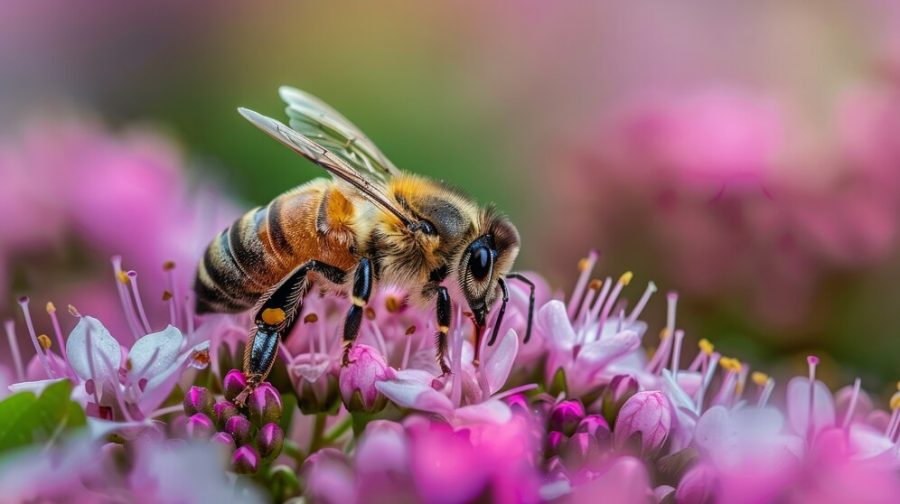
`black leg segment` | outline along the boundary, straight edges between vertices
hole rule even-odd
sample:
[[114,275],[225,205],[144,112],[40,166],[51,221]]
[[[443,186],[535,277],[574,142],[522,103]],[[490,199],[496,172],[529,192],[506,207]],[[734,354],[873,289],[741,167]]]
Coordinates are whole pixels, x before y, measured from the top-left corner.
[[488,342],[488,346],[492,346],[494,344],[504,317],[509,298],[509,291],[505,280],[502,277],[498,278],[498,283],[502,294],[502,298],[499,312],[494,325],[491,336]]
[[523,342],[527,344],[530,339],[532,331],[533,320],[535,304],[535,286],[533,282],[526,277],[519,273],[508,273],[505,278],[519,280],[527,285],[530,289],[530,294],[526,333]]
[[441,286],[437,291],[436,311],[438,330],[436,337],[436,345],[437,353],[436,358],[443,375],[450,374],[450,369],[446,362],[447,346],[447,335],[449,331],[452,309],[450,297],[448,291],[445,287]]
[[363,257],[357,264],[355,272],[351,298],[353,303],[346,316],[343,334],[344,346],[344,350],[342,358],[342,365],[346,366],[349,362],[349,351],[353,342],[357,337],[361,324],[364,309],[370,297],[373,286],[373,271],[372,264],[369,258]]

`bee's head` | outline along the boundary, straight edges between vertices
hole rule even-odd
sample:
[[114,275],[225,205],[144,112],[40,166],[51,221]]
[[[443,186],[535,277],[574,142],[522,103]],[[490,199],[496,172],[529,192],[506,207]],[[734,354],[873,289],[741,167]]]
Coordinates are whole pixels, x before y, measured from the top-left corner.
[[487,313],[498,295],[498,281],[510,271],[519,251],[519,234],[516,228],[506,217],[499,214],[492,209],[488,209],[481,214],[481,232],[463,250],[457,268],[457,274],[460,290],[463,294],[478,325],[484,328]]

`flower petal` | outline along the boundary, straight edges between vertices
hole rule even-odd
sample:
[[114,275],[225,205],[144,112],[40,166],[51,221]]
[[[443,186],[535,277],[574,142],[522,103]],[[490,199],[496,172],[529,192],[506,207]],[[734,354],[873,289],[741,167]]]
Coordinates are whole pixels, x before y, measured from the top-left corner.
[[136,381],[142,378],[155,376],[168,368],[177,361],[184,339],[181,331],[170,325],[163,330],[143,336],[135,342],[128,354],[129,374],[133,374],[132,379]]
[[467,424],[496,423],[507,423],[512,417],[512,413],[510,407],[504,402],[499,400],[491,399],[484,402],[471,405],[459,408],[453,414],[456,425]]
[[518,351],[519,344],[516,332],[511,328],[502,338],[482,365],[481,371],[485,373],[489,387],[490,394],[493,394],[503,387],[510,373]]
[[633,331],[626,330],[604,339],[586,344],[578,353],[576,364],[580,372],[589,377],[615,360],[632,352],[640,345],[640,337]]
[[[806,435],[809,421],[810,383],[809,378],[801,377],[795,377],[788,383],[787,392],[787,407],[790,423],[795,433],[799,435]],[[814,387],[813,398],[813,421],[815,432],[819,432],[822,428],[835,425],[836,415],[832,395],[825,384],[817,380]]]
[[[115,366],[121,365],[121,347],[99,320],[88,316],[80,317],[78,324],[71,332],[66,343],[66,351],[69,362],[75,373],[83,380],[94,379],[97,383],[108,382],[118,383],[118,369],[108,369],[107,362]],[[91,372],[91,366],[93,366],[95,377]]]
[[444,395],[436,391],[429,385],[416,380],[404,379],[395,379],[375,383],[375,387],[390,400],[401,407],[437,413],[446,416],[453,409],[451,401]]
[[552,300],[545,305],[537,314],[537,324],[540,331],[544,336],[549,345],[557,350],[571,351],[576,341],[576,336],[570,320],[567,314],[565,305],[560,300]]

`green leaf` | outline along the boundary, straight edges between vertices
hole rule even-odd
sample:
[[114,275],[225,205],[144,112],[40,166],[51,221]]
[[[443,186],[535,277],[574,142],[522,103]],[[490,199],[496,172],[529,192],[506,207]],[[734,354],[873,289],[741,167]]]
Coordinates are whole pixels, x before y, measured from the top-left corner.
[[67,379],[48,385],[39,398],[30,392],[19,393],[9,397],[0,403],[0,453],[32,444],[50,442],[72,429],[86,425],[86,417],[80,406],[70,400],[72,385]]

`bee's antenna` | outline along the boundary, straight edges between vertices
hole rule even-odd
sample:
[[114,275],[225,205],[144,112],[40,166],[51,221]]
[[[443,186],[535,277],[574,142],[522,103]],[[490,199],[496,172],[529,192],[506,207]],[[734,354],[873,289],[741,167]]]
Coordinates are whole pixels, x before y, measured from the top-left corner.
[[530,339],[532,330],[535,302],[535,286],[533,282],[526,277],[519,273],[508,273],[505,278],[518,280],[529,286],[530,290],[530,295],[528,315],[526,334],[522,342],[527,344]]
[[504,279],[501,276],[498,280],[498,283],[501,289],[502,295],[502,303],[497,317],[495,321],[491,336],[488,342],[488,346],[492,346],[496,339],[505,314],[506,309],[509,298],[509,294],[507,285]]

